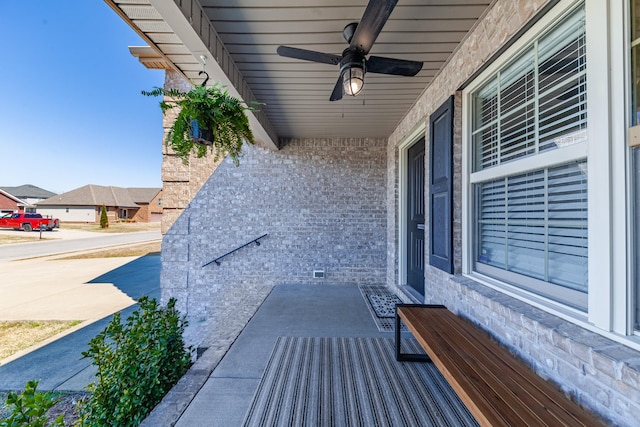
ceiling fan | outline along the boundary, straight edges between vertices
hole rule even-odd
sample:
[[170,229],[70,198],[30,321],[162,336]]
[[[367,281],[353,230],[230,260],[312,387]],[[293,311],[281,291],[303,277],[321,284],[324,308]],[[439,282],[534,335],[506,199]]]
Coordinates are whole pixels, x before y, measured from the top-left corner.
[[364,76],[366,72],[406,76],[415,76],[423,66],[422,62],[374,56],[366,57],[394,8],[398,0],[370,0],[359,23],[350,23],[343,29],[343,36],[349,45],[341,55],[337,55],[286,46],[279,46],[276,51],[280,56],[327,64],[340,66],[340,74],[337,82],[330,97],[330,101],[336,101],[342,99],[344,93],[355,97],[361,90],[364,83]]

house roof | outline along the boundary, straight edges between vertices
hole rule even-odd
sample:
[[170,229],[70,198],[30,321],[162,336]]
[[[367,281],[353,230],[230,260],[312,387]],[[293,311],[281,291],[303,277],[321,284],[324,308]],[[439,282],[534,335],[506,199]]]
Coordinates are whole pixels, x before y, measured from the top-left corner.
[[5,186],[0,187],[0,189],[18,198],[24,199],[28,198],[43,199],[49,198],[57,194],[34,185],[28,184],[24,185],[11,187]]
[[219,81],[228,87],[230,93],[247,101],[255,100],[264,103],[256,114],[248,114],[258,143],[268,147],[270,142],[282,146],[288,138],[367,137],[388,137],[466,38],[468,33],[496,1],[490,0],[403,0],[398,2],[368,55],[423,61],[423,69],[414,77],[396,76],[366,73],[363,92],[357,97],[346,96],[340,101],[330,102],[329,98],[339,75],[339,66],[284,58],[275,53],[279,45],[340,55],[347,45],[341,31],[348,23],[360,21],[369,0],[280,0],[269,2],[262,0],[196,0],[185,2],[132,2],[128,0],[105,0],[151,47],[157,55],[141,49],[131,51],[149,68],[173,68],[195,84],[202,82],[201,71],[205,70],[210,77],[210,82]]
[[33,205],[25,201],[6,191],[1,188],[0,189],[0,194],[1,194],[14,201],[15,201],[18,206],[32,207]]
[[147,204],[151,202],[158,194],[161,190],[161,188],[127,188],[128,191],[132,198],[135,203],[140,204]]
[[[99,206],[103,205],[120,207],[124,208],[129,207],[139,207],[138,203],[147,203],[151,201],[160,190],[159,188],[136,188],[132,189],[110,186],[102,186],[90,184],[44,200],[37,203],[38,206]],[[148,198],[151,193],[153,197]]]

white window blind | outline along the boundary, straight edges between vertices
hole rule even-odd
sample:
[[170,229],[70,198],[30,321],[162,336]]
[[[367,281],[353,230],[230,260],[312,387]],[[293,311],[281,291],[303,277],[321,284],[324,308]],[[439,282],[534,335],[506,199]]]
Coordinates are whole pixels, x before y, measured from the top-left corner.
[[582,292],[587,292],[587,177],[586,162],[579,162],[478,184],[478,202],[479,206],[478,225],[478,262]]
[[[586,144],[586,57],[584,7],[574,11],[503,66],[480,87],[472,93],[472,128],[473,172],[476,227],[475,234],[474,269],[508,283],[586,311],[587,275],[587,160],[573,157],[571,162],[557,166],[552,156],[541,156],[534,159],[546,159],[531,170],[533,156],[575,144]],[[508,162],[522,166],[523,173],[500,175],[507,169],[496,167]]]
[[586,47],[583,9],[579,9],[551,31],[533,43],[519,56],[504,67],[488,82],[473,95],[474,113],[472,136],[474,152],[474,172],[544,151],[586,141]]

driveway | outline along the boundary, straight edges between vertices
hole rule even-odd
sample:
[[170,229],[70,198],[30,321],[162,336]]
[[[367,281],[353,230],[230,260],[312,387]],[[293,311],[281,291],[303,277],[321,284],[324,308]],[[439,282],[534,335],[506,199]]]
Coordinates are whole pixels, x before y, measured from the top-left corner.
[[92,379],[94,370],[89,360],[81,359],[81,353],[86,350],[88,341],[107,326],[113,313],[120,311],[125,319],[136,307],[135,302],[143,295],[160,298],[160,256],[131,257],[61,260],[59,256],[49,256],[53,253],[79,252],[107,247],[161,239],[160,231],[112,234],[93,233],[75,230],[53,232],[60,240],[39,241],[0,245],[0,320],[82,320],[81,324],[46,342],[22,352],[0,362],[0,390],[21,389],[29,379],[41,379],[40,388],[44,390],[82,390]]
[[[0,363],[0,390],[21,390],[27,381],[33,379],[40,379],[39,390],[58,390],[81,391],[94,379],[95,367],[91,365],[91,359],[82,359],[82,352],[88,350],[88,341],[105,328],[111,319],[111,315],[85,322],[69,333],[37,349],[33,349],[12,360],[6,359]],[[135,301],[145,294],[153,298],[160,298],[160,255],[150,255],[134,259],[129,258],[119,267],[104,273],[82,286],[89,288],[99,285],[93,281],[104,283],[108,280],[114,292],[123,295],[125,308],[121,312],[124,320],[137,308]],[[55,283],[63,283],[68,277],[63,274],[56,277]],[[5,267],[7,263],[0,263],[0,268]],[[85,302],[92,305],[95,301],[90,300]],[[46,261],[64,263],[69,261]]]

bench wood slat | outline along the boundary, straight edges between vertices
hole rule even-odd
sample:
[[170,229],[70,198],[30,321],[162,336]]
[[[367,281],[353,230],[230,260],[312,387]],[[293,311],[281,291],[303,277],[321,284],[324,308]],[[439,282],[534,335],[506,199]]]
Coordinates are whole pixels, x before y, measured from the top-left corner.
[[487,384],[483,377],[483,373],[474,369],[449,342],[449,340],[458,344],[457,337],[451,336],[442,337],[435,331],[445,329],[433,322],[430,329],[431,333],[423,333],[419,326],[419,320],[408,315],[405,319],[409,328],[435,364],[481,425],[503,426],[518,425],[536,425],[532,419],[524,420],[514,409],[515,405],[504,404],[504,397],[499,394],[500,390],[487,388]]
[[[552,399],[546,392],[550,390],[549,385],[526,366],[510,354],[503,351],[496,351],[496,343],[487,335],[484,340],[476,340],[473,335],[456,330],[455,327],[471,326],[476,329],[470,333],[479,333],[478,329],[470,324],[465,326],[461,318],[445,316],[442,320],[444,328],[449,327],[448,331],[454,330],[460,334],[456,337],[456,346],[465,339],[468,347],[461,347],[470,357],[464,358],[468,363],[469,369],[473,369],[492,389],[499,398],[495,404],[500,412],[504,412],[506,407],[513,411],[516,417],[520,417],[524,425],[580,425],[573,415],[566,412],[564,407],[556,405],[558,399],[567,399],[559,390]],[[530,411],[525,412],[518,408],[524,403]],[[458,324],[450,325],[449,323],[458,319],[462,321]],[[443,339],[452,339],[451,336],[443,336]],[[548,412],[551,405],[552,412]]]
[[[554,385],[540,377],[526,364],[492,339],[489,335],[479,329],[472,323],[453,315],[447,317],[447,322],[454,320],[465,329],[467,336],[483,336],[478,341],[486,352],[479,350],[483,356],[487,356],[483,362],[495,380],[504,384],[516,397],[519,401],[523,402],[547,423],[553,423],[573,425],[579,425],[581,419],[584,419],[585,412]],[[550,404],[552,409],[548,409]]]
[[468,321],[457,316],[445,308],[407,307],[398,306],[398,314],[438,368],[477,419],[483,425],[500,425],[507,426],[520,425],[577,426],[602,425],[597,418],[566,397],[557,387],[538,376],[523,362],[493,340],[490,336]]

